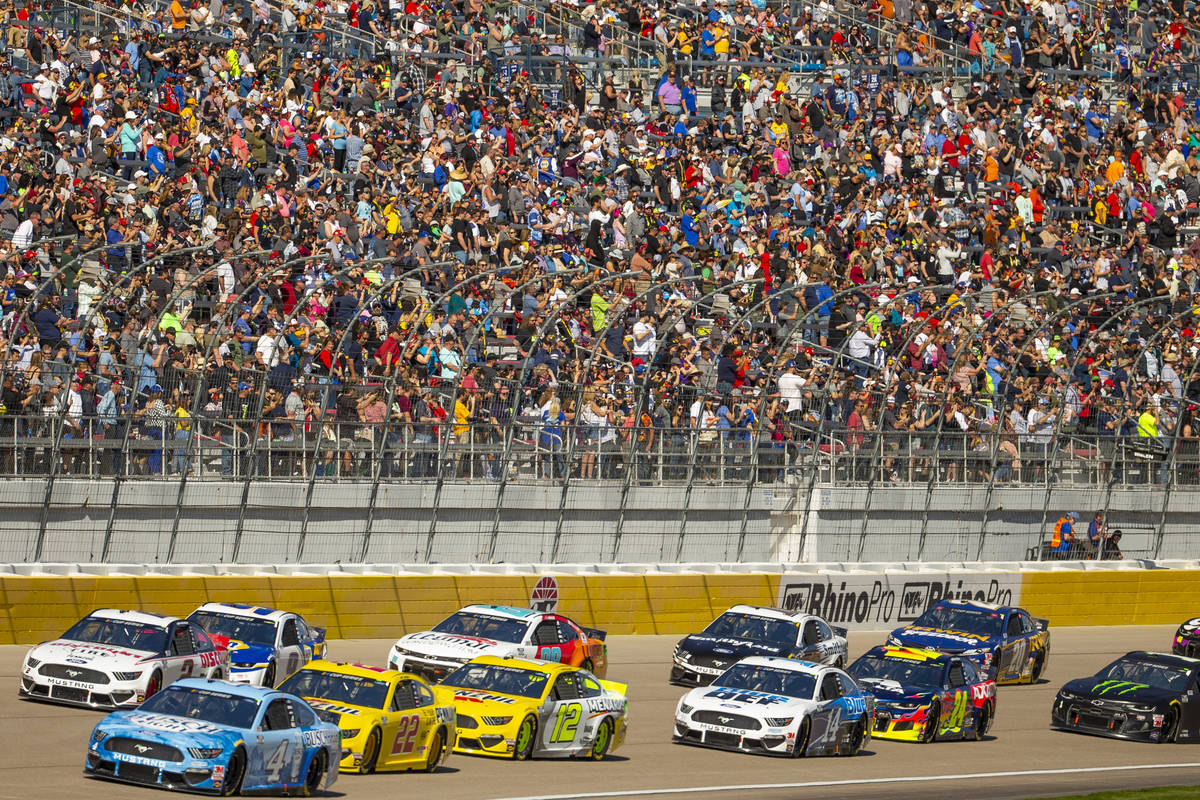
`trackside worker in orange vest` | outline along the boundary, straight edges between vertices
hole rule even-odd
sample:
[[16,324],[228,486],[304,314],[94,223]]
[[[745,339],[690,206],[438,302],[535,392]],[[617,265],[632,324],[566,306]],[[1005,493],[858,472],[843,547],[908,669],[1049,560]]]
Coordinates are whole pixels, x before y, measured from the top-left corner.
[[1078,518],[1078,512],[1070,512],[1058,520],[1055,524],[1051,541],[1051,551],[1057,555],[1064,557],[1070,553],[1075,539],[1072,525]]

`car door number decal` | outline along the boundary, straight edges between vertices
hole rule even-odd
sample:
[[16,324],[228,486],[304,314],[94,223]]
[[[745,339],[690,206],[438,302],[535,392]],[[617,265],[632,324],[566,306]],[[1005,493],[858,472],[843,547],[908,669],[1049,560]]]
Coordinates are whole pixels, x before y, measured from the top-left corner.
[[952,709],[946,724],[946,728],[952,730],[961,728],[964,722],[967,708],[968,693],[965,691],[956,691],[954,699]]
[[541,648],[541,652],[538,657],[542,660],[552,662],[562,662],[562,648],[558,646],[545,646]]
[[560,707],[550,741],[554,743],[573,742],[582,713],[582,706],[577,703],[570,703]]
[[284,768],[288,761],[288,750],[290,742],[285,739],[267,759],[265,763],[265,768],[268,780],[273,783],[279,783]]
[[397,731],[391,751],[391,755],[406,755],[412,753],[416,745],[420,728],[420,719],[418,715],[406,715],[399,718]]
[[181,678],[187,678],[192,676],[194,668],[194,663],[193,659],[189,658],[183,661],[181,669]]
[[1013,642],[1012,649],[1012,657],[1010,667],[1019,675],[1023,673],[1029,644],[1028,639],[1022,638]]

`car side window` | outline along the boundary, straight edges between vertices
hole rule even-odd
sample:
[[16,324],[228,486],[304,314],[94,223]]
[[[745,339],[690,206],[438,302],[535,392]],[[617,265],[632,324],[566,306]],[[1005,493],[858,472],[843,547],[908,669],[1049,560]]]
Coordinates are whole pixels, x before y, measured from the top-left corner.
[[299,641],[306,641],[310,638],[308,626],[300,619],[295,619],[294,621],[296,625],[296,633]]
[[392,703],[392,710],[397,711],[401,711],[410,710],[416,707],[416,698],[414,692],[413,681],[409,680],[399,681],[396,686]]
[[820,700],[825,701],[835,700],[841,696],[841,692],[836,674],[832,672],[827,672],[823,678],[821,683]]
[[264,730],[284,730],[295,727],[289,707],[286,699],[281,698],[273,700],[266,710],[261,727]]
[[973,663],[968,660],[960,661],[963,671],[964,679],[967,684],[972,684],[976,683],[980,680],[979,675]]
[[1021,636],[1024,632],[1019,613],[1013,612],[1009,617],[1007,627],[1007,636],[1012,637]]
[[434,705],[435,699],[430,689],[420,683],[413,681],[412,685],[415,702],[415,707],[426,707]]
[[317,721],[315,714],[306,704],[299,700],[289,699],[288,702],[291,708],[293,718],[297,723],[299,727],[311,727],[315,725]]
[[172,640],[172,655],[192,655],[195,651],[189,625],[181,623],[176,626]]
[[202,653],[209,652],[215,649],[214,645],[206,632],[202,630],[199,626],[192,626],[191,628],[195,653]]
[[284,623],[280,641],[281,645],[286,646],[299,644],[299,639],[297,631],[296,620],[293,618],[289,618]]
[[802,645],[807,646],[814,645],[821,641],[817,627],[814,620],[808,620],[805,624],[803,629],[801,641]]
[[1028,614],[1022,613],[1021,617],[1024,628],[1027,633],[1036,633],[1040,630],[1038,624]]
[[580,695],[579,687],[576,681],[576,677],[574,673],[563,673],[556,680],[553,692],[553,696],[555,700],[560,701],[578,699]]
[[532,643],[539,646],[559,644],[557,624],[554,620],[547,620],[538,624],[534,632],[532,639]]
[[564,643],[576,641],[579,637],[575,630],[566,620],[560,619],[557,622],[557,631],[560,643]]
[[956,660],[951,663],[948,674],[949,683],[951,687],[960,687],[965,686],[967,682],[965,676],[963,668],[963,661]]
[[840,686],[841,692],[843,696],[850,696],[858,694],[859,690],[853,679],[848,676],[838,673],[837,678]]
[[816,618],[815,622],[819,638],[819,641],[826,641],[832,639],[833,635],[832,631],[828,625],[822,620]]
[[599,697],[604,692],[598,681],[590,677],[582,677],[582,680],[578,682],[580,697],[584,698]]

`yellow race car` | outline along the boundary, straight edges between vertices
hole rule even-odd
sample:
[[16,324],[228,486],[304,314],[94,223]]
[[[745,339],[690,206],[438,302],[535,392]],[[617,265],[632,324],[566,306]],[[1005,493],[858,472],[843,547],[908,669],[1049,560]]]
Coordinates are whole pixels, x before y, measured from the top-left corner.
[[627,686],[598,678],[586,669],[536,660],[480,656],[457,669],[433,689],[440,702],[454,704],[458,731],[455,752],[525,760],[532,757],[584,757],[599,761],[624,742],[627,724]]
[[343,756],[338,771],[361,773],[414,770],[433,772],[447,759],[456,735],[455,710],[452,703],[438,701],[428,684],[418,676],[374,667],[318,660],[309,663],[286,680],[278,689],[304,698],[321,719],[340,725]]

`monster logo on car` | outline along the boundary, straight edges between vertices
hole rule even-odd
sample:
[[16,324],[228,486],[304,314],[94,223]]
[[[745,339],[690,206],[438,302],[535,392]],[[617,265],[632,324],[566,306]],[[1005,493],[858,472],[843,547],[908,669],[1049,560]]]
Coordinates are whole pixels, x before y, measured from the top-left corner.
[[1105,680],[1095,685],[1092,689],[1102,696],[1111,692],[1119,695],[1124,694],[1142,689],[1149,688],[1148,685],[1123,681],[1109,680]]

